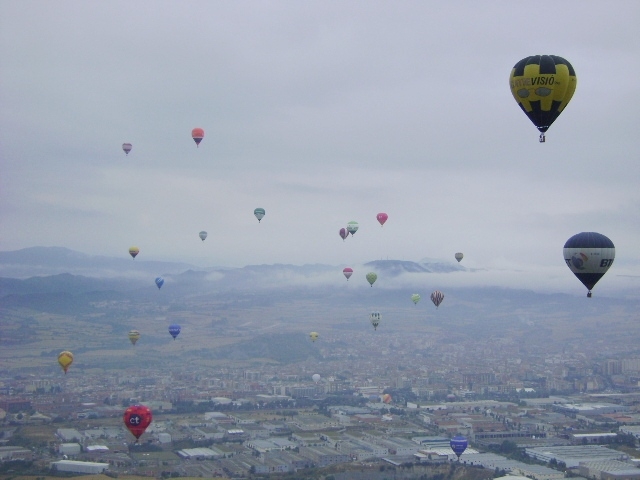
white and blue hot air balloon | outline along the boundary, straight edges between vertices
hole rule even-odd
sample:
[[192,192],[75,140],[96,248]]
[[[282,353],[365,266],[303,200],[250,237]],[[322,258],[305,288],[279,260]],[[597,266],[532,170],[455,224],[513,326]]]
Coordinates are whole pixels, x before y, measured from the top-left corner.
[[594,232],[583,232],[573,236],[566,241],[563,251],[565,263],[579,280],[583,283],[588,290],[587,297],[591,298],[591,290],[612,265],[615,257],[615,248],[613,243],[607,236]]

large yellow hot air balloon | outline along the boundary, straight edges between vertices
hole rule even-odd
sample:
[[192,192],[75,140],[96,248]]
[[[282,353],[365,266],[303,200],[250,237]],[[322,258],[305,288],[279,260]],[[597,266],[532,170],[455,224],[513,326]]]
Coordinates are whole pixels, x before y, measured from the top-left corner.
[[58,356],[58,362],[64,371],[65,375],[66,374],[69,367],[73,362],[74,356],[73,358],[73,354],[69,351],[62,351]]
[[319,338],[319,334],[318,333],[314,331],[315,332],[310,332],[309,336],[312,341],[313,342],[314,342]]
[[557,119],[571,99],[576,89],[577,79],[575,71],[570,63],[563,58],[555,55],[536,55],[527,57],[515,64],[510,75],[510,87],[512,95],[524,112],[540,131],[540,143],[545,141],[545,133],[553,122]]

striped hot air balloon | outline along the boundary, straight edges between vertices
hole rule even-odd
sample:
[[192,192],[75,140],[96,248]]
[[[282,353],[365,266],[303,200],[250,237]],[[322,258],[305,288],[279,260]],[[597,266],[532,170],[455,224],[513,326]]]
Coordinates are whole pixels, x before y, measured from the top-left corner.
[[444,294],[436,289],[431,295],[431,299],[435,306],[438,308],[439,306],[442,302],[444,298]]

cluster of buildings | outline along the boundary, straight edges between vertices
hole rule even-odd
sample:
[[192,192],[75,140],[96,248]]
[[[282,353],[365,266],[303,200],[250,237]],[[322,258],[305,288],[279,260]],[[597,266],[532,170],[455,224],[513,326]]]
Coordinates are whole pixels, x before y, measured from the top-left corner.
[[[164,399],[147,400],[143,395],[150,382],[135,384],[132,394],[155,411],[154,421],[141,438],[139,447],[132,446],[134,439],[120,420],[124,407],[108,395],[100,402],[72,396],[62,391],[2,399],[5,414],[0,432],[0,461],[20,459],[31,460],[61,471],[84,473],[114,472],[161,476],[164,471],[184,476],[239,476],[254,473],[281,473],[338,465],[346,467],[375,463],[436,465],[458,460],[448,444],[452,436],[462,434],[468,438],[470,445],[459,460],[463,464],[508,472],[540,480],[562,479],[567,469],[589,478],[640,480],[640,459],[607,446],[619,443],[621,436],[640,438],[640,394],[614,394],[606,396],[527,398],[517,402],[490,400],[463,400],[432,403],[384,403],[371,389],[334,397],[360,399],[359,405],[327,405],[328,395],[314,394],[316,404],[301,406],[295,404],[301,400],[281,394],[267,402],[271,394],[257,394],[244,398],[214,397],[222,400],[188,404],[193,408],[201,405],[217,407],[210,411],[177,413],[176,404]],[[40,451],[11,444],[12,433],[25,424],[40,424],[54,431],[48,449]],[[540,464],[528,464],[508,459],[497,451],[506,440],[514,444]]]
[[[363,465],[379,461],[392,465],[411,463],[427,465],[458,461],[447,442],[454,435],[465,435],[471,444],[459,462],[543,480],[561,478],[567,468],[580,477],[604,479],[640,479],[634,455],[607,447],[640,435],[640,358],[620,353],[615,344],[588,354],[570,344],[561,350],[545,343],[533,348],[505,334],[480,342],[439,342],[428,336],[369,331],[322,337],[316,344],[320,356],[287,365],[254,362],[250,367],[190,362],[166,365],[109,369],[87,368],[74,364],[65,377],[54,365],[51,369],[0,376],[0,461],[27,460],[60,470],[90,473],[105,471],[159,475],[165,472],[191,476],[238,475],[285,472],[336,465]],[[154,421],[141,438],[139,447],[132,447],[133,438],[120,421],[125,408],[134,403],[144,403],[154,412]],[[50,435],[46,447],[15,445],[11,440],[23,425],[41,425]],[[526,465],[499,454],[506,441],[540,463]]]

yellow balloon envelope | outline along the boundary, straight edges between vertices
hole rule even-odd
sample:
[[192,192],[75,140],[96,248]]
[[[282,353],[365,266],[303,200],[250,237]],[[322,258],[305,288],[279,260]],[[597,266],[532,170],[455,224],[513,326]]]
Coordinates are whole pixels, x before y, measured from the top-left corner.
[[140,337],[140,335],[139,331],[135,330],[131,330],[128,334],[128,338],[134,346],[139,339]]
[[68,351],[62,351],[58,356],[58,362],[66,374],[69,367],[73,362],[74,357],[72,353]]
[[511,71],[509,82],[512,95],[523,111],[540,131],[540,141],[544,143],[544,134],[562,112],[571,99],[575,91],[577,83],[577,76],[571,64],[563,58],[555,55],[537,55],[526,57],[515,64]]
[[319,334],[316,332],[310,332],[309,336],[314,343],[319,337]]
[[129,248],[129,254],[135,259],[139,252],[139,248],[135,246],[133,246]]

